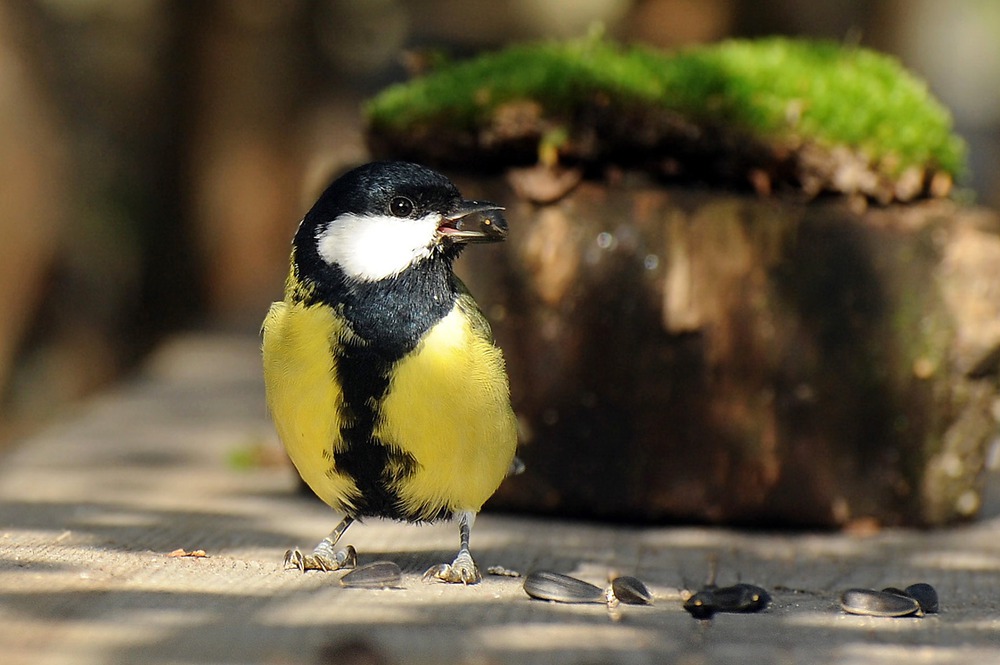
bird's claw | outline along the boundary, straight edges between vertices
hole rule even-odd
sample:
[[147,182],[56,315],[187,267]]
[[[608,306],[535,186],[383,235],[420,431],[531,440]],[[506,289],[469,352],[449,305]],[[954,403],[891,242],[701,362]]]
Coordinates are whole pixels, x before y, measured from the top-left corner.
[[325,572],[355,568],[357,564],[357,554],[354,546],[348,545],[345,549],[330,553],[327,548],[317,547],[312,554],[304,555],[299,548],[286,551],[283,564],[285,569],[293,569],[305,572],[309,570],[317,570]]
[[481,583],[482,577],[480,571],[470,556],[466,553],[460,553],[452,564],[440,564],[432,567],[423,574],[423,581],[431,581],[436,580],[449,583],[469,585]]

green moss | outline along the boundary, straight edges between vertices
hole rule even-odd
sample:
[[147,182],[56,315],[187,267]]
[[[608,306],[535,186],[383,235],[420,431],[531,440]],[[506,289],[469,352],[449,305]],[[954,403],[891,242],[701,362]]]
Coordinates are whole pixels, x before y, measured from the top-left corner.
[[494,110],[504,103],[528,99],[538,102],[547,117],[572,119],[575,111],[599,101],[616,109],[649,108],[674,112],[695,123],[721,125],[767,140],[815,142],[828,147],[843,145],[862,152],[889,173],[898,173],[910,166],[942,170],[956,176],[962,172],[965,146],[952,132],[949,113],[929,94],[925,84],[904,70],[896,60],[873,51],[829,43],[776,38],[750,41],[737,40],[671,53],[640,47],[625,47],[594,38],[576,41],[515,46],[442,68],[422,78],[386,89],[365,107],[372,131],[397,132],[416,127],[445,125],[452,129],[473,131],[487,124]]

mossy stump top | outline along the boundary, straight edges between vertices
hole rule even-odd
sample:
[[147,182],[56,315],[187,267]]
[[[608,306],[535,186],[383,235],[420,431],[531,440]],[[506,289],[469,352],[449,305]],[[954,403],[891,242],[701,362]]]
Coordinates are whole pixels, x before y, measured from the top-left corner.
[[950,114],[928,93],[927,86],[890,57],[858,46],[780,38],[729,41],[669,53],[642,46],[625,47],[597,37],[573,41],[519,45],[461,62],[441,66],[409,82],[390,87],[369,102],[365,110],[369,143],[373,154],[453,167],[498,168],[535,164],[603,173],[608,165],[642,169],[677,180],[749,186],[763,193],[794,188],[811,196],[834,191],[886,203],[948,194],[954,178],[962,173],[966,147],[952,131]]

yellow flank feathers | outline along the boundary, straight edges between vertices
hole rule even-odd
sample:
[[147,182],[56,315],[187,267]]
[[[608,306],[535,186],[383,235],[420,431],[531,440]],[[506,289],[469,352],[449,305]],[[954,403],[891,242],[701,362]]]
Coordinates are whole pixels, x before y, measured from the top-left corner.
[[345,333],[343,321],[328,307],[308,307],[287,301],[272,304],[263,326],[263,358],[267,404],[272,415],[278,434],[301,477],[322,500],[336,509],[347,509],[356,491],[351,480],[333,471],[332,453],[341,447],[339,411],[343,393],[334,378],[331,345]]
[[[440,507],[477,512],[498,487],[513,459],[516,443],[516,420],[510,406],[508,384],[501,352],[483,332],[481,316],[469,296],[461,296],[454,309],[426,334],[416,349],[395,366],[388,392],[382,403],[382,420],[376,434],[385,441],[412,455],[418,463],[416,473],[400,485],[400,494],[407,509],[425,508],[428,518]],[[475,316],[469,317],[470,304]]]

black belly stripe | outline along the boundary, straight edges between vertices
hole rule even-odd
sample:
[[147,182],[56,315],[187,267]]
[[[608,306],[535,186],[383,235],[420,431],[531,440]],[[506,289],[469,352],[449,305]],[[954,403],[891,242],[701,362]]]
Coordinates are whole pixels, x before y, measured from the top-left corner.
[[335,470],[352,478],[359,493],[355,503],[354,517],[373,516],[405,519],[397,486],[416,470],[417,462],[411,455],[389,446],[373,434],[379,418],[379,405],[388,387],[388,376],[394,362],[362,346],[349,345],[341,347],[336,355],[336,371],[343,390],[343,401],[340,414],[343,424],[340,431],[344,447],[332,457]]
[[378,438],[374,432],[381,416],[380,408],[387,391],[393,365],[416,348],[425,333],[452,310],[456,301],[458,288],[451,272],[450,259],[436,256],[417,268],[409,268],[393,278],[374,282],[351,282],[337,267],[318,264],[312,267],[326,272],[323,278],[304,291],[306,304],[323,304],[332,308],[347,321],[353,334],[348,339],[334,340],[331,346],[336,377],[342,389],[343,401],[340,414],[342,446],[332,456],[333,472],[350,476],[358,491],[352,517],[377,516],[412,521],[442,518],[451,515],[447,508],[420,506],[404,511],[398,487],[417,470],[418,463],[413,456]]

